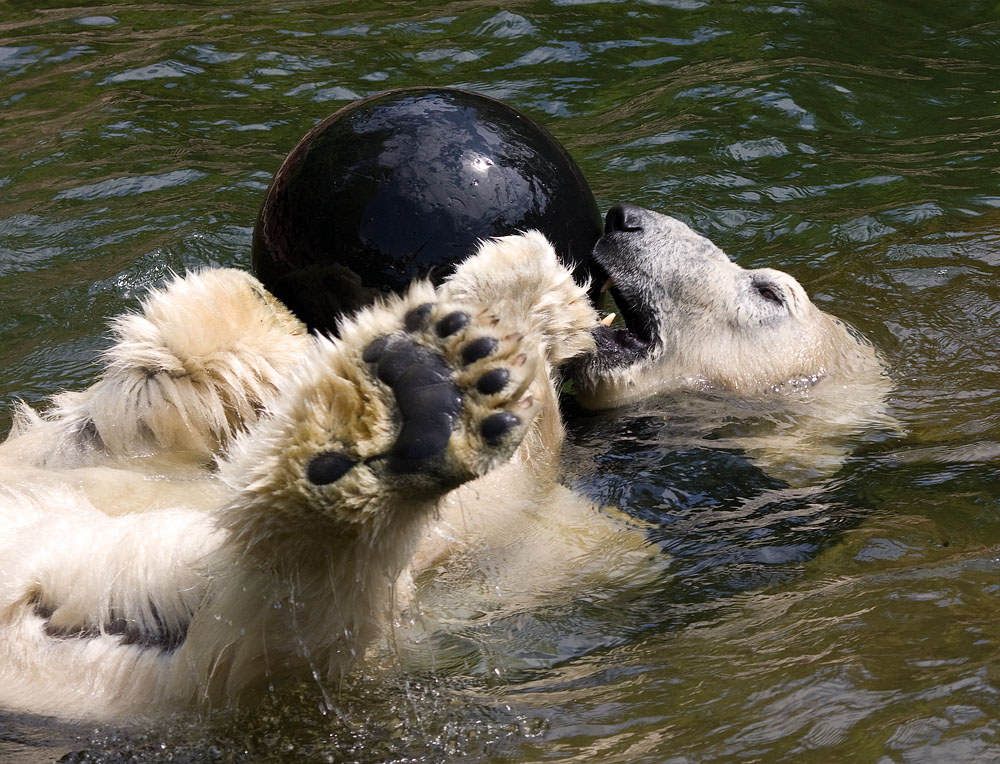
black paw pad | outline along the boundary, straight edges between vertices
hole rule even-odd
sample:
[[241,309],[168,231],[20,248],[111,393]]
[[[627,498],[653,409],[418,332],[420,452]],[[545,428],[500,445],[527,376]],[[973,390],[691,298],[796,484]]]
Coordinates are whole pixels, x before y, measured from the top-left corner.
[[412,309],[405,314],[404,319],[404,327],[407,332],[415,332],[423,328],[433,307],[431,303],[425,303]]
[[485,373],[479,379],[476,384],[476,389],[482,394],[487,395],[491,395],[499,392],[505,388],[509,381],[510,376],[508,370],[503,368],[498,368]]
[[[380,457],[386,459],[390,471],[401,474],[415,473],[430,469],[430,464],[445,451],[463,407],[461,391],[452,379],[452,369],[443,357],[400,333],[376,339],[362,352],[363,359],[370,364],[374,375],[391,389],[399,412],[400,432],[393,446]],[[431,307],[429,303],[423,319],[418,316],[425,306],[413,309],[403,321],[408,327],[415,326],[429,314]],[[454,312],[438,322],[462,323],[468,320],[468,313]],[[351,468],[348,464],[340,474]]]
[[373,363],[378,360],[384,351],[388,342],[388,337],[383,336],[372,341],[362,352],[362,360],[367,363]]
[[395,386],[406,373],[423,359],[427,352],[400,335],[375,339],[365,350],[362,355],[362,359],[373,364],[373,370],[378,379],[391,387]]
[[409,474],[427,469],[429,462],[443,452],[447,447],[453,428],[453,418],[445,414],[429,416],[424,419],[405,422],[395,443],[388,453],[388,466],[391,471],[401,474]]
[[309,463],[306,470],[306,475],[309,481],[315,485],[328,485],[338,480],[352,468],[357,463],[342,454],[334,452],[323,452],[314,456]]
[[389,453],[391,470],[401,473],[415,472],[426,468],[426,461],[435,457],[446,449],[457,418],[462,411],[462,398],[459,389],[451,380],[449,368],[442,358],[411,344],[413,355],[410,366],[394,383],[393,390],[402,420],[401,432]]
[[492,337],[481,337],[472,341],[462,349],[461,356],[464,365],[468,365],[489,356],[498,347],[498,341]]
[[505,411],[491,415],[483,420],[480,426],[480,431],[486,443],[492,446],[498,445],[509,431],[520,424],[520,420],[517,416],[510,412]]
[[443,338],[452,335],[459,331],[467,325],[470,319],[469,314],[461,311],[455,311],[445,316],[438,321],[435,327],[438,335]]

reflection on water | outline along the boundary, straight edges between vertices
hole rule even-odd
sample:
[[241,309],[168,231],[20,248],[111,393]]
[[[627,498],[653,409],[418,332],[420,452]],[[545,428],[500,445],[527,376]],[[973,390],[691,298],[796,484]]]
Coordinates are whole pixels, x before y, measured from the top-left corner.
[[247,266],[252,222],[272,171],[307,128],[349,100],[394,86],[444,84],[472,88],[509,101],[541,120],[571,149],[604,206],[626,200],[681,217],[750,267],[774,266],[795,274],[823,309],[843,317],[871,337],[890,362],[899,432],[859,433],[841,470],[790,486],[721,434],[745,425],[745,413],[731,412],[730,430],[654,410],[579,419],[566,458],[568,482],[646,523],[668,569],[655,585],[606,587],[455,630],[430,644],[388,647],[389,651],[425,650],[425,661],[376,663],[329,697],[309,683],[266,700],[260,709],[199,722],[187,718],[141,731],[65,727],[33,719],[0,717],[0,754],[44,762],[72,750],[69,761],[173,760],[434,761],[759,761],[984,762],[998,759],[998,513],[1000,250],[1000,8],[993,0],[961,4],[788,0],[750,5],[683,1],[526,0],[500,10],[488,3],[210,3],[73,7],[54,1],[5,6],[0,26],[0,393],[32,401],[92,379],[106,316],[125,309],[168,272],[210,264]]

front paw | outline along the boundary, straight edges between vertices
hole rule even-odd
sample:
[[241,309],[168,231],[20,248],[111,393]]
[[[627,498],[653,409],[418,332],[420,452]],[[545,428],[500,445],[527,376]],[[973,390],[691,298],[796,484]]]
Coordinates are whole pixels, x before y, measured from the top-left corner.
[[[520,330],[488,307],[434,300],[433,293],[417,292],[391,309],[377,309],[342,328],[342,339],[364,371],[360,383],[362,398],[375,402],[391,421],[392,437],[387,447],[361,461],[395,489],[442,492],[487,472],[515,452],[539,408],[530,388],[540,368],[540,340]],[[307,477],[315,484],[334,483],[360,462],[338,449],[316,454],[307,467]],[[418,302],[416,293],[433,299]],[[383,330],[374,334],[370,327]]]

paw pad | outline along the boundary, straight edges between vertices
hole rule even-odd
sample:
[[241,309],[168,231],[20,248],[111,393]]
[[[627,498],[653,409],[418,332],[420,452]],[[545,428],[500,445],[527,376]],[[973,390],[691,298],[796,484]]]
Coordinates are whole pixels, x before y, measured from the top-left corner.
[[388,337],[381,337],[374,340],[366,346],[362,353],[362,360],[367,363],[374,363],[382,354],[388,342]]
[[338,480],[354,466],[356,462],[341,454],[334,452],[323,452],[314,456],[308,464],[306,471],[307,479],[315,485],[328,485]]
[[[371,395],[390,395],[387,428],[392,440],[382,441],[377,452],[360,460],[379,476],[394,481],[398,490],[447,490],[487,470],[513,452],[537,408],[527,391],[535,376],[536,342],[486,309],[470,309],[466,303],[450,306],[429,302],[411,306],[397,314],[395,331],[372,338],[364,345],[360,356],[371,378],[387,388]],[[316,455],[308,465],[307,478],[319,485],[333,483],[357,464],[344,455],[328,452]]]
[[408,311],[404,317],[404,327],[406,331],[412,333],[424,328],[433,306],[431,303],[425,303]]
[[[448,378],[451,373],[444,360],[435,354],[400,335],[376,338],[362,351],[362,360],[373,365],[373,370],[380,381],[393,388],[401,384],[418,387]],[[425,379],[428,373],[432,375],[430,379]]]
[[490,395],[498,393],[506,387],[510,379],[510,375],[507,369],[503,368],[497,368],[483,374],[476,383],[476,388],[481,394]]
[[492,446],[498,445],[509,431],[520,424],[520,418],[508,411],[503,411],[489,416],[484,419],[480,426],[480,431],[486,443]]
[[435,326],[438,336],[444,338],[452,335],[464,328],[468,325],[470,318],[468,313],[461,311],[455,311],[445,316],[439,320]]
[[[452,370],[445,358],[402,334],[395,334],[374,339],[362,352],[362,359],[370,365],[375,376],[393,391],[401,422],[400,432],[394,444],[385,454],[390,470],[401,475],[425,470],[428,461],[445,451],[463,404],[461,392],[452,380]],[[404,325],[416,326],[425,321],[430,312],[430,304],[410,310],[404,318]]]
[[471,342],[462,349],[461,354],[463,364],[468,365],[487,357],[495,351],[498,345],[497,339],[493,337],[479,337]]

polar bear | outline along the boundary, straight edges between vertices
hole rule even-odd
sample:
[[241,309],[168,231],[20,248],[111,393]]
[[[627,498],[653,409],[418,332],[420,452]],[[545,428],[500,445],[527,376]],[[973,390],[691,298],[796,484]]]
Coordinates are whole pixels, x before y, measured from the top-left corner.
[[556,503],[566,498],[550,482],[563,429],[557,406],[557,366],[593,348],[594,309],[542,235],[533,232],[488,242],[438,290],[424,283],[341,322],[338,339],[313,337],[251,277],[234,270],[211,270],[180,278],[147,298],[141,313],[116,319],[105,371],[91,389],[59,395],[42,416],[21,407],[15,429],[0,449],[0,707],[72,718],[117,718],[179,706],[222,707],[287,678],[315,676],[337,680],[362,653],[391,607],[395,585],[420,544],[425,565],[447,553],[449,534],[426,535],[425,526],[436,514],[458,528],[474,506],[509,524],[519,494]]
[[[563,425],[558,406],[559,366],[572,364],[578,394],[591,407],[616,406],[666,390],[723,388],[754,395],[824,389],[828,379],[884,380],[872,347],[814,307],[793,278],[775,271],[744,271],[680,223],[630,206],[614,208],[596,254],[624,316],[625,329],[602,326],[586,295],[538,232],[488,241],[437,290],[425,283],[342,322],[337,340],[314,337],[250,275],[222,268],[180,278],[147,298],[141,313],[116,319],[104,374],[88,391],[60,394],[42,416],[22,406],[0,457],[0,707],[71,717],[116,718],[178,705],[224,706],[290,677],[338,678],[360,656],[391,613],[408,578],[458,559],[483,580],[482,601],[494,596],[519,606],[537,590],[559,586],[570,560],[578,581],[598,570],[658,570],[629,563],[651,558],[642,533],[563,488],[557,481]],[[777,356],[763,364],[762,349]]]
[[741,413],[733,400],[743,403],[746,419],[763,418],[780,423],[769,431],[753,427],[733,438],[713,438],[715,446],[735,446],[758,458],[769,472],[794,483],[836,470],[850,448],[848,437],[875,428],[895,428],[884,403],[892,387],[881,359],[872,344],[849,325],[817,308],[797,280],[785,272],[768,268],[748,270],[731,261],[720,248],[677,219],[625,203],[612,208],[607,215],[605,233],[595,246],[594,259],[625,324],[595,328],[596,351],[575,361],[573,377],[579,402],[588,409],[605,409],[646,401],[646,406],[661,405],[671,395],[671,407],[678,406],[679,394],[694,392],[719,401],[717,423],[732,425]]

